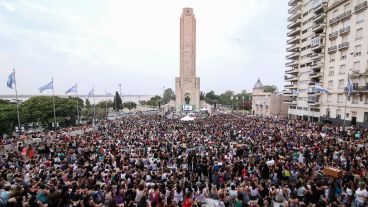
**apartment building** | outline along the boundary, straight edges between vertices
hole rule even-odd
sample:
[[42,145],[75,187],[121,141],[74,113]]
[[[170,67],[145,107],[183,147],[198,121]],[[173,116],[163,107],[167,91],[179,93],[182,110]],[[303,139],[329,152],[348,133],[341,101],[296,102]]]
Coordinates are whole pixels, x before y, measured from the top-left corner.
[[317,84],[322,86],[323,68],[325,53],[325,45],[326,21],[328,0],[289,0],[290,9],[288,11],[290,15],[288,18],[289,23],[288,26],[289,31],[286,35],[290,38],[286,41],[288,45],[287,50],[289,54],[285,57],[289,60],[286,64],[285,79],[286,84],[285,87],[284,95],[289,97],[286,101],[290,104],[288,111],[288,117],[292,119],[301,119],[315,121],[319,120],[321,113],[320,109],[321,105],[321,100],[320,95],[314,93],[314,89]]
[[[331,94],[322,94],[321,113],[322,119],[326,121],[339,124],[343,124],[345,119],[346,124],[359,125],[368,127],[368,34],[368,18],[367,9],[368,5],[367,0],[330,0],[328,4],[327,15],[326,41],[325,60],[323,72],[323,86],[329,90]],[[347,97],[346,89],[348,77],[350,75],[353,85],[353,91],[351,96]]]
[[276,92],[264,92],[264,87],[259,78],[258,80],[253,87],[252,100],[252,114],[258,116],[267,116],[272,117],[285,118],[287,117],[288,107],[288,103],[285,103],[284,100],[285,98],[283,94],[279,94]]

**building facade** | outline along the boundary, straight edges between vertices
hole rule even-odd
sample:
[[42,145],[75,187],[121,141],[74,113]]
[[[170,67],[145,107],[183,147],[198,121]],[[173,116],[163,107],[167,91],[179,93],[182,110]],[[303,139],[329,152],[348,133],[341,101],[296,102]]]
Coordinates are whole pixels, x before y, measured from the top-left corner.
[[[367,9],[368,5],[367,0],[344,0],[332,1],[330,0],[328,5],[327,20],[328,24],[327,29],[325,57],[323,86],[329,90],[330,94],[324,94],[321,96],[322,100],[321,115],[324,120],[332,123],[343,124],[345,119],[346,124],[351,124],[355,125],[368,126],[368,39],[368,20]],[[350,77],[353,85],[353,93],[348,97],[346,91],[348,77]]]
[[324,59],[327,6],[327,0],[289,0],[290,9],[288,11],[290,15],[288,19],[289,22],[288,27],[289,31],[286,35],[290,38],[286,41],[288,45],[287,50],[288,54],[286,58],[288,59],[286,64],[285,79],[286,83],[285,88],[284,95],[289,98],[285,101],[289,104],[288,117],[292,119],[319,120],[321,114],[320,111],[321,101],[319,95],[313,93],[316,85],[320,85],[323,75],[323,65]]
[[285,118],[287,117],[288,107],[288,103],[284,102],[285,98],[283,94],[280,94],[268,92],[264,92],[264,88],[263,85],[259,79],[256,83],[253,88],[252,99],[252,114],[258,116],[269,116],[281,118]]
[[200,109],[200,78],[196,76],[196,19],[192,8],[184,8],[180,20],[180,77],[176,77],[175,83],[176,103],[176,109],[179,110],[188,110],[188,111]]

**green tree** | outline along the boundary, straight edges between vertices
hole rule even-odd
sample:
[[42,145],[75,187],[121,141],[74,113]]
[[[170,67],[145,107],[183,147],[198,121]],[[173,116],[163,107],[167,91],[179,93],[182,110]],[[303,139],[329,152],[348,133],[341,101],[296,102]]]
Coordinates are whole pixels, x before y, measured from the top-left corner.
[[161,101],[161,97],[157,95],[151,98],[151,99],[147,101],[147,105],[152,107],[156,107],[159,106],[159,102]]
[[175,95],[174,91],[170,88],[167,88],[164,92],[163,96],[162,105],[166,104],[171,100],[175,100]]
[[264,88],[264,92],[269,92],[273,93],[277,91],[278,88],[274,85],[265,85]]
[[122,100],[118,92],[116,91],[114,99],[114,103],[113,108],[115,111],[118,111],[122,109]]
[[16,104],[4,100],[0,100],[0,135],[6,134],[10,134],[15,130],[15,126],[18,126],[17,119]]
[[224,93],[220,94],[219,99],[219,103],[223,105],[229,105],[227,106],[233,105],[233,100],[234,92],[230,90],[225,91]]
[[138,106],[137,105],[135,102],[129,101],[128,102],[124,102],[123,104],[123,108],[125,108],[130,109],[128,110],[134,109]]
[[91,104],[88,98],[86,99],[86,103],[85,107],[88,109],[92,108],[91,107]]
[[144,106],[148,105],[147,104],[147,101],[141,100],[140,102],[139,100],[139,105]]
[[219,101],[219,96],[215,94],[215,92],[213,91],[209,91],[211,92],[206,93],[205,97],[205,101],[209,104],[213,105],[218,103]]

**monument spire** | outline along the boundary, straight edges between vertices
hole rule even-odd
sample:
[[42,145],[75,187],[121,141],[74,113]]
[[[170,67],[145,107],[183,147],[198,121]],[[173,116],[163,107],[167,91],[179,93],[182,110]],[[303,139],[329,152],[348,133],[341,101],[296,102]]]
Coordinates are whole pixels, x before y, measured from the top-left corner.
[[184,8],[180,20],[180,77],[176,77],[176,106],[178,110],[195,110],[200,109],[200,102],[199,98],[200,94],[200,79],[196,75],[196,19],[192,8]]

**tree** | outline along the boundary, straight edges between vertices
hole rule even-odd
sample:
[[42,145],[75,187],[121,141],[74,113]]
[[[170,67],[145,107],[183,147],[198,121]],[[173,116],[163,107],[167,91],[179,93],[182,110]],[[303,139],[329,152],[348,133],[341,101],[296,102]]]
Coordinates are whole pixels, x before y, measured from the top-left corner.
[[[29,99],[22,104],[20,108],[21,112],[21,118],[26,124],[30,124],[37,123],[41,125],[46,127],[51,128],[52,124],[54,121],[53,98],[50,96],[37,96]],[[76,122],[77,113],[76,110],[76,99],[71,97],[67,98],[63,98],[55,96],[55,110],[57,121],[60,127],[64,127],[74,125]]]
[[91,104],[88,98],[86,99],[86,103],[85,107],[88,109],[92,108],[91,107]]
[[233,105],[233,100],[234,92],[230,90],[225,91],[224,93],[220,94],[219,99],[219,103],[223,105]]
[[17,117],[16,106],[17,105],[4,100],[0,100],[0,135],[7,134],[11,134],[14,130],[16,125],[17,126],[18,126]]
[[207,103],[213,105],[213,104],[217,104],[219,101],[219,96],[215,94],[215,92],[213,91],[208,92],[205,96],[205,98],[204,98]]
[[278,88],[274,85],[265,85],[264,88],[264,92],[268,92],[272,93],[276,92]]
[[139,105],[143,106],[147,105],[147,101],[141,100],[140,102],[139,100]]
[[114,99],[114,103],[113,108],[115,111],[121,110],[122,108],[122,100],[118,92],[116,91]]
[[161,104],[163,105],[168,103],[171,100],[175,100],[175,95],[174,91],[170,88],[167,88],[164,92],[162,102]]
[[147,105],[152,107],[156,107],[159,106],[159,102],[161,101],[161,97],[157,95],[151,98],[151,99],[147,101]]
[[123,108],[128,108],[129,110],[134,109],[138,106],[137,105],[135,102],[130,101],[128,102],[124,102],[123,104]]

